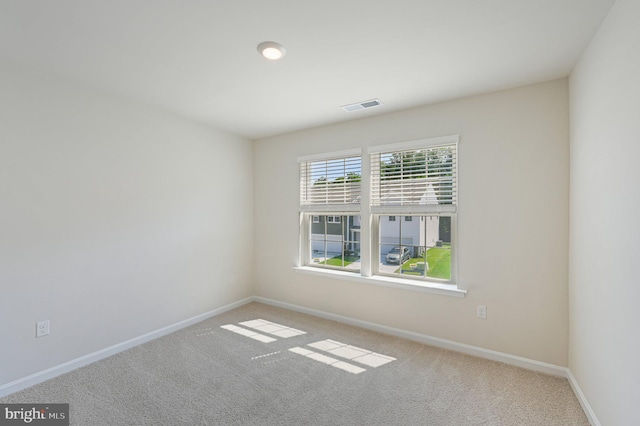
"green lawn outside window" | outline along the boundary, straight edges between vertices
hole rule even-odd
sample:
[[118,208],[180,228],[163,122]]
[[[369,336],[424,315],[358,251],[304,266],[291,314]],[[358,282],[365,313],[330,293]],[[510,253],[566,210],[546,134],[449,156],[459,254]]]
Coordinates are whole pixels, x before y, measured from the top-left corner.
[[[441,247],[435,247],[427,249],[426,254],[426,261],[428,265],[427,277],[450,280],[451,276],[451,247],[450,243],[446,243]],[[412,270],[410,265],[420,262],[424,262],[425,258],[412,258],[403,264],[404,265],[395,272],[398,273],[402,270],[402,274],[411,275],[421,275],[421,273]]]

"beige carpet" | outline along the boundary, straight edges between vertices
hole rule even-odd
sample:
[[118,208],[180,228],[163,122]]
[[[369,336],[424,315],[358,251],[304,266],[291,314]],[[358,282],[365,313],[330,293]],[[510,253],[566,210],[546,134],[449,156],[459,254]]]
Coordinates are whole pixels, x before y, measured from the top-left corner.
[[566,380],[401,339],[257,303],[252,303],[1,399],[0,403],[70,403],[71,425],[546,425],[589,425],[588,421]]

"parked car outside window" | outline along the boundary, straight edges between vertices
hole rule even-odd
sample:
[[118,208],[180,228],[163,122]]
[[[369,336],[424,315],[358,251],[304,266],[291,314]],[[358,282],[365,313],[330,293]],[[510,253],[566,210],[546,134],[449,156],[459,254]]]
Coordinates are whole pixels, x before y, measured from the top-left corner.
[[399,247],[395,247],[387,253],[386,258],[387,263],[395,263],[400,264],[405,262],[411,258],[410,250],[406,247],[402,247],[402,249]]

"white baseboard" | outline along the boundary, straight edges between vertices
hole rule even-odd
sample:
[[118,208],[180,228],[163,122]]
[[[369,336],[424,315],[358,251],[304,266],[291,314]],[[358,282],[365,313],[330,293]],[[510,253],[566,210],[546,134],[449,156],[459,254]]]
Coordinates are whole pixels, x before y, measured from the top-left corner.
[[568,373],[568,380],[571,387],[578,400],[582,407],[584,412],[592,426],[601,426],[601,424],[597,418],[593,410],[588,402],[571,370],[567,369]]
[[353,318],[321,311],[257,296],[252,296],[137,337],[33,374],[0,386],[0,397],[5,396],[105,358],[176,331],[254,301],[277,307],[347,324],[403,338],[433,346],[504,363],[515,366],[552,375],[566,378],[568,381],[592,426],[597,426],[601,425],[581,389],[575,377],[568,368],[542,362],[461,343],[395,328]]
[[258,302],[339,322],[403,338],[433,346],[504,363],[556,376],[568,378],[568,368],[525,358],[448,340],[365,321],[312,309],[261,297],[252,298]]
[[0,397],[5,396],[42,382],[113,355],[123,351],[158,338],[207,319],[243,305],[254,301],[254,297],[249,297],[224,306],[162,328],[128,340],[89,354],[16,380],[0,386]]
[[543,373],[566,378],[592,426],[601,426],[595,414],[587,400],[571,370],[568,368],[508,354],[479,347],[399,329],[335,314],[261,297],[253,297],[254,301],[342,323],[403,338],[433,346],[483,358]]

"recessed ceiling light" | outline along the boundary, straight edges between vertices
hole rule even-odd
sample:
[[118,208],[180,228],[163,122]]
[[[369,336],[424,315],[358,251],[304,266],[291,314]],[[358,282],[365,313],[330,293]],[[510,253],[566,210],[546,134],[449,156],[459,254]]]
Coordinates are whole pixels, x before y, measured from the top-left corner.
[[286,52],[285,48],[280,44],[276,42],[271,41],[267,41],[259,44],[257,49],[260,54],[267,59],[272,60],[276,60],[280,59],[285,56]]

